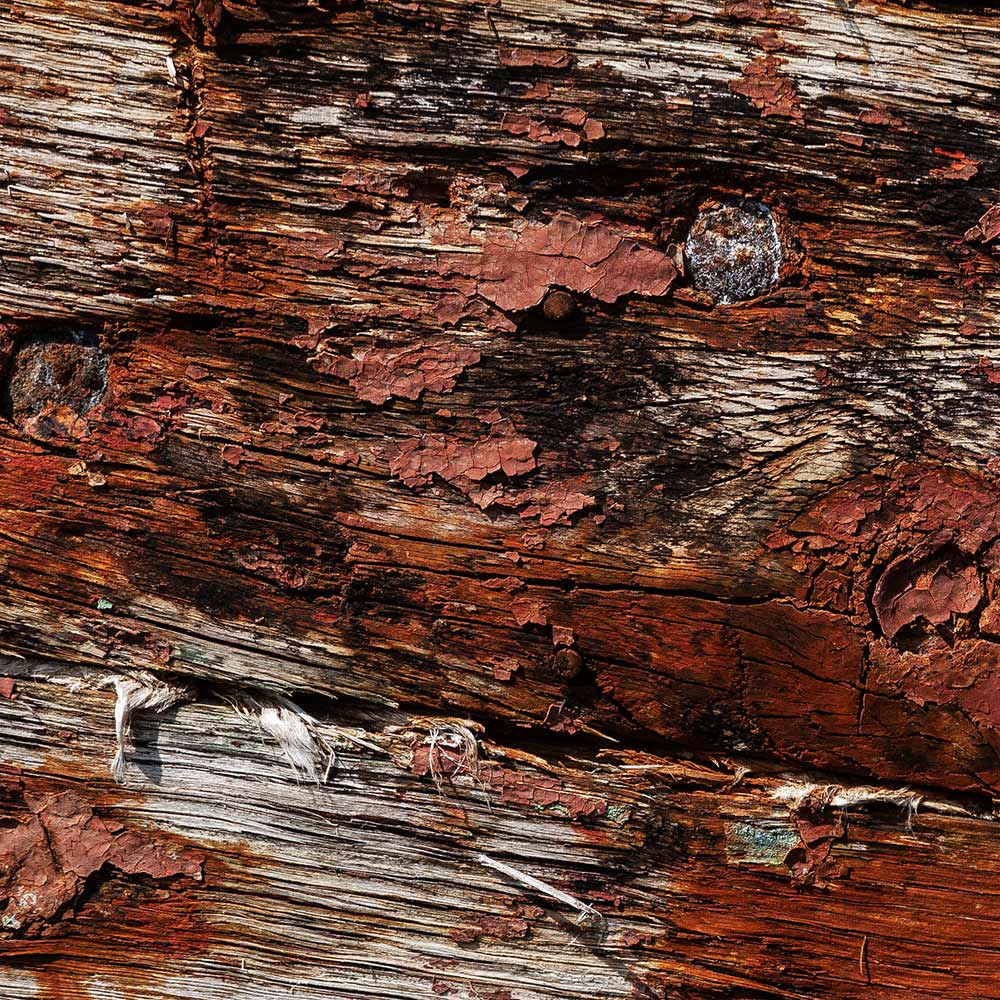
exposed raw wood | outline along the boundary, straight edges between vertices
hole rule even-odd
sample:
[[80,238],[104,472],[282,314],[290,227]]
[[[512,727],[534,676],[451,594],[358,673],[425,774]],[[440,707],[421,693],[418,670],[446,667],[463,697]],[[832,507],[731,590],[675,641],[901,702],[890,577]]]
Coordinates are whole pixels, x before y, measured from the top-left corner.
[[[1000,793],[1000,552],[997,117],[1000,5],[849,0],[699,0],[689,3],[205,0],[143,5],[32,0],[8,6],[0,23],[0,348],[5,392],[0,434],[0,647],[16,687],[0,687],[2,783],[0,910],[13,906],[0,937],[13,997],[405,997],[531,1000],[536,997],[998,997],[992,799]],[[17,872],[63,827],[72,828],[77,862],[55,856],[56,910],[19,918]],[[504,878],[483,853],[599,911],[608,928],[572,928],[573,907]],[[797,782],[866,790],[788,801],[774,794]],[[117,739],[109,691],[118,679],[124,789],[109,783]],[[285,740],[298,774],[255,737],[254,719]],[[193,703],[151,725],[140,716],[176,696]],[[901,785],[928,799],[909,828]],[[82,690],[28,680],[85,672]],[[153,828],[151,854],[135,853],[130,831]]]
[[[892,996],[991,997],[1000,968],[995,895],[1000,889],[995,820],[973,803],[973,815],[946,815],[950,801],[925,804],[912,818],[897,804],[879,803],[796,814],[777,796],[797,783],[773,772],[738,778],[730,761],[711,767],[673,758],[605,753],[559,741],[534,746],[542,756],[484,745],[478,773],[444,777],[440,792],[424,769],[428,733],[410,719],[391,718],[407,732],[385,756],[357,750],[323,725],[340,761],[324,787],[295,784],[280,753],[223,706],[196,705],[139,728],[126,791],[111,784],[104,763],[110,737],[111,698],[27,683],[16,702],[0,702],[8,761],[25,770],[4,773],[7,803],[63,793],[181,857],[186,850],[205,857],[203,877],[138,878],[107,867],[87,883],[72,920],[56,924],[51,936],[6,942],[5,996],[62,1000],[97,997],[426,997],[483,998]],[[597,907],[608,921],[603,929],[580,930],[573,909],[506,879],[477,859],[482,853]],[[831,890],[804,891],[793,883],[784,857],[800,843],[800,830],[832,853],[825,867]],[[440,748],[440,766],[449,771],[449,750]]]

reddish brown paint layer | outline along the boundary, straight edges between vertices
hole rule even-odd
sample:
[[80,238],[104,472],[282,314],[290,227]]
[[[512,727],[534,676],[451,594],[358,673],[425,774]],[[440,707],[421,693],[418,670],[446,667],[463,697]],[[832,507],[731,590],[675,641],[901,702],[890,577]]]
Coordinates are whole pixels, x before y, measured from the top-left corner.
[[[160,831],[132,829],[107,816],[106,809],[87,800],[73,785],[5,766],[0,774],[0,951],[32,974],[45,1000],[58,1000],[96,974],[127,987],[145,983],[151,972],[152,956],[173,960],[196,953],[208,946],[209,932],[201,922],[198,890],[205,877],[206,857],[173,835]],[[106,960],[118,944],[125,949],[113,963]],[[128,957],[136,947],[143,953]]]
[[[662,296],[670,289],[678,275],[673,259],[662,251],[643,243],[599,219],[582,220],[560,212],[549,222],[543,225],[529,224],[518,232],[492,231],[476,270],[478,293],[504,310],[517,311],[537,306],[551,288],[560,287],[588,295],[605,302],[613,302],[626,295]],[[448,257],[441,262],[468,268],[467,262]]]
[[794,81],[779,70],[785,61],[773,55],[754,58],[744,69],[742,78],[728,84],[731,90],[748,98],[760,111],[762,117],[780,117],[802,122],[804,118],[800,103],[800,98]]
[[457,379],[465,369],[480,362],[479,351],[447,343],[395,348],[367,348],[350,357],[320,353],[310,361],[317,371],[334,375],[349,382],[356,391],[359,400],[380,405],[393,398],[417,399],[425,392],[446,393],[454,389]]
[[39,793],[31,790],[18,773],[1,774],[6,827],[0,835],[0,864],[5,875],[0,891],[7,903],[0,919],[6,938],[34,938],[53,933],[55,917],[62,919],[78,905],[86,880],[103,868],[126,875],[145,875],[157,881],[179,876],[197,880],[202,879],[204,858],[195,852],[132,831],[96,815],[90,805],[73,791]]

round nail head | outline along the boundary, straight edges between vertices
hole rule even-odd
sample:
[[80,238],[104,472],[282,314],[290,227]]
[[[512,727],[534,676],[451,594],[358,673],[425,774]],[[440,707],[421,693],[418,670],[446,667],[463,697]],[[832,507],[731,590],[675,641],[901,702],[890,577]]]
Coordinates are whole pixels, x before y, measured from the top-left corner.
[[686,265],[696,288],[707,292],[717,304],[730,304],[758,297],[778,282],[783,256],[782,246],[774,214],[765,203],[749,199],[740,199],[709,208],[699,213],[691,227],[685,245]]
[[572,296],[565,291],[557,290],[548,294],[543,303],[543,315],[552,322],[564,322],[573,316],[576,311],[576,303]]
[[38,333],[28,336],[18,347],[11,361],[6,388],[8,412],[13,423],[33,437],[47,440],[52,437],[75,436],[82,430],[80,419],[93,410],[102,399],[107,387],[109,361],[94,335],[80,331]]
[[564,648],[557,651],[552,658],[552,669],[561,679],[572,680],[579,675],[583,666],[582,656],[574,649]]

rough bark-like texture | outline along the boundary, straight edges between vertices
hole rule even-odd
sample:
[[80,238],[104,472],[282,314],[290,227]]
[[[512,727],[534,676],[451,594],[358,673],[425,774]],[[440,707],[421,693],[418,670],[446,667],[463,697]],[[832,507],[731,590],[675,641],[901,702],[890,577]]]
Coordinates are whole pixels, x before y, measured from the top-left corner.
[[[0,646],[18,688],[0,688],[0,757],[15,765],[0,778],[0,901],[12,996],[349,996],[525,1000],[543,996],[772,997],[883,995],[998,997],[990,800],[1000,794],[1000,522],[997,173],[998,5],[847,0],[697,0],[679,3],[211,0],[134,4],[29,0],[8,6],[0,23],[0,363]],[[267,724],[289,710],[285,697],[310,707],[322,726],[353,726],[369,746],[346,772],[336,768],[301,785],[225,718],[226,698]],[[199,704],[162,718],[118,791],[103,779],[116,742],[110,701],[89,689],[144,670]],[[608,919],[604,934],[567,927],[565,907],[474,861],[481,852],[568,891]],[[914,828],[884,796],[904,783],[963,815],[921,814]],[[773,799],[784,768],[821,788],[804,803]],[[81,671],[84,690],[36,686],[22,677]],[[875,788],[875,799],[822,800],[831,785]]]
[[[101,694],[68,696],[48,685],[22,684],[17,702],[0,702],[8,761],[3,781],[22,785],[24,797],[68,793],[109,822],[150,831],[148,843],[169,845],[172,858],[204,854],[203,879],[166,869],[144,878],[106,866],[44,935],[20,933],[5,941],[0,980],[11,996],[66,1000],[127,997],[451,997],[455,1000],[573,998],[877,996],[994,997],[1000,966],[995,897],[1000,885],[994,820],[974,803],[930,802],[911,820],[898,804],[877,801],[848,811],[810,802],[793,807],[774,796],[795,783],[765,766],[741,780],[729,760],[710,767],[650,754],[604,753],[563,740],[535,746],[541,756],[484,745],[476,774],[451,768],[449,750],[436,748],[441,790],[426,773],[428,748],[415,721],[395,716],[394,725],[415,728],[384,756],[347,746],[325,787],[294,784],[278,751],[259,742],[225,706],[198,705],[139,728],[126,792],[110,784],[104,764],[111,701]],[[596,906],[607,925],[581,929],[571,908],[511,881],[477,859],[483,853]],[[0,853],[11,836],[0,828]]]

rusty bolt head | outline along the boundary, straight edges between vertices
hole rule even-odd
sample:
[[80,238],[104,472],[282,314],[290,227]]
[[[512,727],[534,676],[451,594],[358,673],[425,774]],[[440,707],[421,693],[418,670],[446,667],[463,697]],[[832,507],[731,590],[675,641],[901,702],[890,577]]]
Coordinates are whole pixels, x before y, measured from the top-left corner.
[[571,680],[576,678],[583,669],[583,659],[577,651],[567,648],[562,648],[557,651],[552,658],[551,664],[553,672],[564,680]]
[[728,304],[753,298],[763,293],[777,282],[783,258],[782,246],[775,218],[769,207],[761,202],[748,199],[741,199],[710,208],[700,213],[691,226],[685,246],[686,264],[696,287],[706,292],[719,304]]
[[80,419],[96,407],[108,386],[108,360],[94,335],[78,331],[30,335],[20,344],[12,358],[6,389],[8,410],[11,420],[30,436],[43,440],[59,437],[75,437],[84,432],[85,422]]
[[573,297],[567,291],[557,290],[548,294],[543,303],[543,313],[545,318],[553,322],[564,322],[571,318],[576,312],[576,303]]

